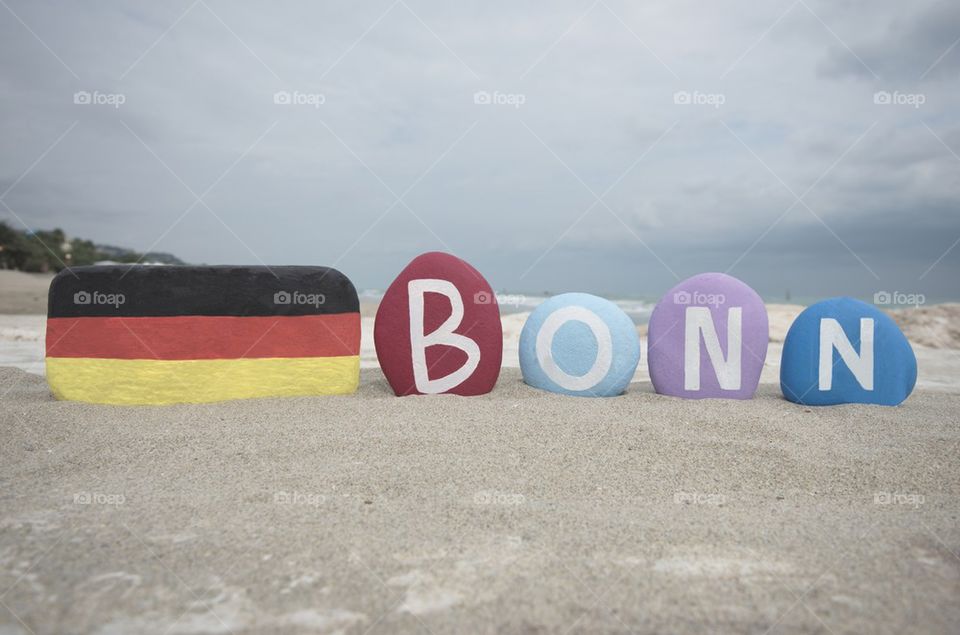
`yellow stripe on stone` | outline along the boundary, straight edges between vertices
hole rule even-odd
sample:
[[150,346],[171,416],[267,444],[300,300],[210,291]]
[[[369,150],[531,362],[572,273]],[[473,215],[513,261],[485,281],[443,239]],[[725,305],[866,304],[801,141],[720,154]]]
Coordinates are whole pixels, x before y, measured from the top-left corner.
[[66,358],[47,357],[46,362],[47,379],[55,398],[93,403],[125,405],[158,405],[180,403],[197,403],[250,398],[347,394],[355,392],[359,383],[359,356],[325,357],[189,360],[169,360]]

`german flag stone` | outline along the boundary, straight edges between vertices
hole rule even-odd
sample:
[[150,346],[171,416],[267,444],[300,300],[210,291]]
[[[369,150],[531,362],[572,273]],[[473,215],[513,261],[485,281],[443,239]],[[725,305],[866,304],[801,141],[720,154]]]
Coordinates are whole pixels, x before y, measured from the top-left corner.
[[47,379],[55,398],[107,404],[162,404],[207,402],[246,398],[340,394],[354,393],[359,383],[360,316],[357,292],[348,278],[333,268],[301,266],[262,267],[222,266],[97,266],[72,268],[59,273],[50,284],[46,344]]

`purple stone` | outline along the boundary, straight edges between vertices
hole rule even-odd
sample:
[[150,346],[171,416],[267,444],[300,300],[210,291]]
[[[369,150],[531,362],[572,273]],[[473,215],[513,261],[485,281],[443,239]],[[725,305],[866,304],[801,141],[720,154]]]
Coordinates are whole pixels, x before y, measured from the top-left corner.
[[717,398],[750,399],[756,391],[765,360],[769,336],[768,318],[763,301],[756,292],[740,280],[722,273],[706,273],[689,278],[669,290],[656,306],[649,321],[647,358],[651,379],[656,393],[687,398]]

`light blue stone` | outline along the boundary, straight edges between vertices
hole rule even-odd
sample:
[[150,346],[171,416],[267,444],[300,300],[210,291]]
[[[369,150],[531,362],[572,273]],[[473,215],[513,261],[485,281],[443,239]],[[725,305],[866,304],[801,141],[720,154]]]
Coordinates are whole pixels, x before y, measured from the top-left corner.
[[[781,389],[787,400],[806,405],[831,405],[849,403],[897,405],[904,401],[913,390],[917,375],[917,361],[909,342],[893,320],[877,308],[856,299],[841,297],[822,301],[805,309],[792,324],[785,339],[781,364]],[[873,364],[868,364],[864,358],[865,349],[862,335],[867,333],[873,328]],[[821,330],[826,341],[824,369],[828,382],[821,384]],[[840,347],[847,348],[847,340],[850,344],[846,352],[850,360],[845,360],[839,351]],[[835,332],[837,323],[842,331],[842,337]],[[830,339],[831,329],[837,336]]]
[[629,316],[613,303],[597,296],[581,293],[567,293],[550,298],[535,309],[525,323],[520,336],[519,353],[520,365],[524,381],[531,386],[552,392],[570,395],[602,397],[622,394],[630,383],[640,359],[640,344],[635,326]]

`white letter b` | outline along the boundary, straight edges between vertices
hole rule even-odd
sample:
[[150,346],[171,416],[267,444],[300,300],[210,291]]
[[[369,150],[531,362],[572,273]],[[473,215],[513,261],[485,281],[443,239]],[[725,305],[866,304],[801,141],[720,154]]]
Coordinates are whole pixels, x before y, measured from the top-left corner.
[[[455,388],[465,381],[476,369],[480,361],[480,349],[474,340],[454,332],[460,325],[464,316],[464,308],[462,298],[454,284],[447,280],[435,279],[415,279],[408,282],[409,323],[413,370],[416,389],[422,394],[437,394],[447,392]],[[444,345],[456,348],[467,354],[467,360],[460,368],[443,377],[430,380],[426,360],[426,348],[434,345]],[[429,292],[444,295],[450,300],[452,310],[451,314],[436,330],[429,334],[424,334],[424,316],[425,294]]]

